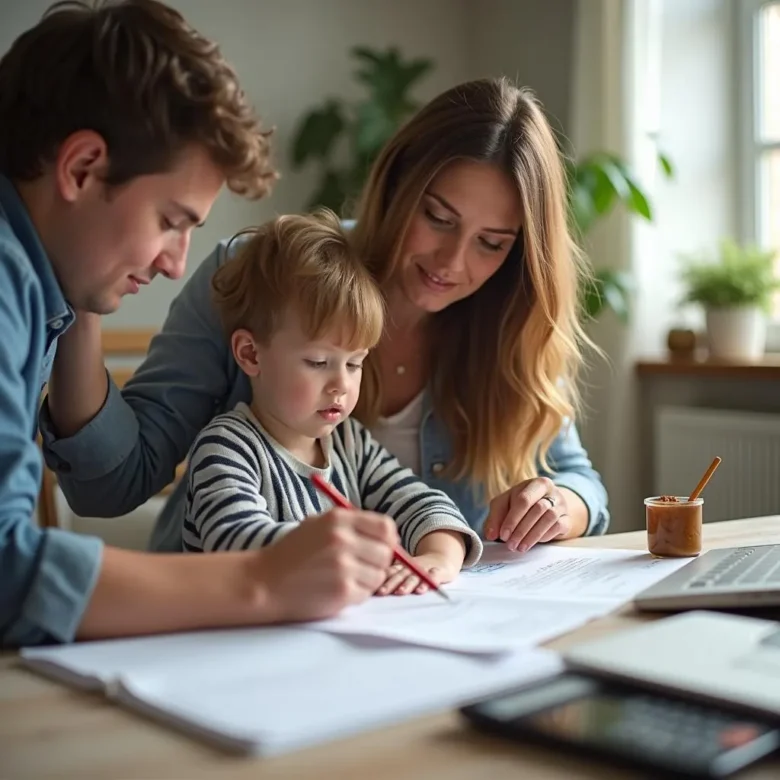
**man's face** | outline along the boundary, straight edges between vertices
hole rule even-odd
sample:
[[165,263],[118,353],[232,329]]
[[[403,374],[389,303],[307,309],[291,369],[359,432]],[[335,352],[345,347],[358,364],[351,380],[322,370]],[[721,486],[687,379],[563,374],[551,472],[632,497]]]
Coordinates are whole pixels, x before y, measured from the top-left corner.
[[66,298],[75,309],[101,314],[111,313],[119,307],[123,296],[136,293],[159,273],[175,280],[183,276],[192,229],[204,221],[224,182],[224,175],[201,147],[191,147],[181,154],[174,167],[164,173],[140,176],[119,187],[108,188],[101,182],[94,181],[69,202],[54,234],[48,237],[47,247]]

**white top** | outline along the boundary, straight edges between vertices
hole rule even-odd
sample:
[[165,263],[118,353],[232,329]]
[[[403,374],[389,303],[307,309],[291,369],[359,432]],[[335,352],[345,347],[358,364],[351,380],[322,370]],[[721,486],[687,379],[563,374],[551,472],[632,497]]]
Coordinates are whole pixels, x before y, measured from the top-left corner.
[[388,417],[380,417],[371,432],[376,440],[395,456],[402,466],[410,469],[418,476],[421,472],[420,443],[420,430],[422,422],[424,393],[422,391],[397,413]]

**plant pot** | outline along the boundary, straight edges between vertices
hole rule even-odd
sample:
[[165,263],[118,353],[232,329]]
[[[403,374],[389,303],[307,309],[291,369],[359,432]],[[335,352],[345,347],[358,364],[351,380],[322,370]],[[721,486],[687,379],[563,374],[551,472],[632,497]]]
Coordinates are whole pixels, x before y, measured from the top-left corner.
[[753,306],[738,307],[708,308],[706,312],[707,337],[710,357],[717,359],[745,361],[755,361],[761,359],[765,352],[767,324],[766,314],[761,308]]

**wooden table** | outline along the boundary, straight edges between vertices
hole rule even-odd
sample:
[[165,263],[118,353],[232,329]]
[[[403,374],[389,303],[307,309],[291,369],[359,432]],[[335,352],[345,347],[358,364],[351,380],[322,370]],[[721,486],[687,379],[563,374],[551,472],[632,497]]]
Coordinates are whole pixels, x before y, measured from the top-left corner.
[[[633,778],[639,775],[541,749],[519,747],[473,733],[452,711],[271,759],[248,759],[227,755],[127,712],[99,697],[56,684],[19,667],[14,654],[1,654],[0,659],[0,778],[42,778],[46,777],[93,778],[250,778],[254,780],[309,777],[344,780],[408,780],[415,777],[430,780],[470,780],[483,777],[492,780],[560,780],[572,778]],[[708,548],[779,541],[780,516],[704,525],[704,541]],[[649,618],[633,615],[627,607],[552,642],[549,646],[559,649],[580,640],[629,626]],[[643,549],[645,544],[645,533],[636,532],[568,542],[567,546]],[[780,759],[745,773],[740,778],[759,780],[780,777]]]

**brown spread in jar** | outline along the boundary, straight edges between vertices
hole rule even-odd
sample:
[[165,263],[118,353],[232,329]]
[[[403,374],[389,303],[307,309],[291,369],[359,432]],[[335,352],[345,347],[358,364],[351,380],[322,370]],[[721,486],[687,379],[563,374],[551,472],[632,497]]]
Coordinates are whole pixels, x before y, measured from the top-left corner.
[[702,499],[697,499],[693,502],[673,496],[661,496],[645,500],[648,541],[648,548],[651,554],[664,557],[690,557],[700,554],[702,547]]

